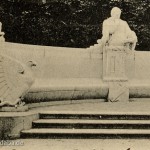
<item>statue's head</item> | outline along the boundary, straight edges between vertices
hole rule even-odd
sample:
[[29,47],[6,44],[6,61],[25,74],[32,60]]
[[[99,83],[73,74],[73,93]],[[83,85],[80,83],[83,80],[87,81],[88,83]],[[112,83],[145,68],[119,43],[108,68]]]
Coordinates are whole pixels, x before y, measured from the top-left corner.
[[112,8],[111,12],[111,16],[116,19],[119,19],[121,14],[121,9],[117,7],[113,7],[115,8]]

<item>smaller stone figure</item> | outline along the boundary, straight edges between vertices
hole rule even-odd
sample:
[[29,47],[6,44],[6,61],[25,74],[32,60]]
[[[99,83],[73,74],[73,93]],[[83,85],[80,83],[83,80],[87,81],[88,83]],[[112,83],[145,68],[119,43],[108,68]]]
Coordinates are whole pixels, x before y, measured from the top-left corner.
[[4,36],[5,34],[6,33],[2,32],[2,23],[0,21],[0,42],[4,42],[5,40]]
[[24,105],[24,103],[22,103],[22,100],[24,96],[29,90],[35,79],[31,67],[37,65],[31,61],[27,62],[27,65],[23,64],[16,60],[4,55],[0,55],[0,107],[5,107],[3,106],[10,107],[16,107]]

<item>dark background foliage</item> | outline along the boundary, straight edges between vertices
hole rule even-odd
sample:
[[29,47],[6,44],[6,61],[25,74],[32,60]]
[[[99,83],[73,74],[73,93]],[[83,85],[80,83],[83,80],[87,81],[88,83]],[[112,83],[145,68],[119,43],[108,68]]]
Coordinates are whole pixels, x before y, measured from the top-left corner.
[[102,24],[103,20],[110,16],[110,11],[112,7],[117,6],[122,9],[122,14],[121,18],[127,21],[131,29],[135,31],[138,37],[138,43],[136,49],[139,50],[150,50],[150,15],[150,7],[149,0],[92,0],[49,0],[47,4],[32,3],[31,4],[32,0],[30,2],[25,0],[0,0],[0,20],[3,24],[3,30],[5,34],[6,41],[13,42],[28,44],[43,45],[59,46],[72,47],[81,47],[85,48],[96,43],[97,39],[101,38]]

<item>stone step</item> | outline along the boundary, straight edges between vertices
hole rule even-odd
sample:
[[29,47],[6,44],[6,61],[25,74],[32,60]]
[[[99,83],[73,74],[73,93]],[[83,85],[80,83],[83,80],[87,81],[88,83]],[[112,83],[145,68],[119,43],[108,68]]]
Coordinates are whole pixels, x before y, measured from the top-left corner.
[[134,137],[138,138],[143,137],[150,137],[150,130],[142,129],[59,129],[55,128],[51,129],[44,128],[40,129],[35,129],[25,130],[21,132],[21,137],[24,138],[47,138],[47,137],[51,138],[63,137],[68,138],[73,137],[73,138],[77,137],[84,138],[94,138],[101,137],[99,138],[110,137]]
[[81,129],[79,128],[88,129],[101,129],[99,128],[106,129],[140,129],[149,129],[150,127],[150,120],[93,120],[69,119],[38,119],[40,120],[33,121],[33,128],[70,128]]
[[131,112],[133,113],[121,112],[123,113],[119,112],[114,112],[110,113],[106,112],[105,114],[105,112],[101,113],[97,112],[41,112],[39,115],[41,120],[42,119],[84,119],[99,120],[99,119],[104,120],[119,120],[117,119],[122,120],[150,120],[150,114],[148,113],[144,113],[138,112],[140,113],[136,112],[136,113]]
[[149,129],[150,127],[150,120],[93,120],[69,119],[38,119],[40,120],[33,121],[33,128],[85,128],[92,129],[103,128],[107,128],[111,129],[116,128],[139,129]]

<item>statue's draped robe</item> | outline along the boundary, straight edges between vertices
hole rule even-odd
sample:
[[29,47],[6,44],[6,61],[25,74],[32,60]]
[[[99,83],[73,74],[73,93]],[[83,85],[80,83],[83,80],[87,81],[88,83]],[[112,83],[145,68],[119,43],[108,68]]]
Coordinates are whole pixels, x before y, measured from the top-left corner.
[[108,19],[103,22],[103,36],[104,40],[106,38],[109,44],[109,46],[124,46],[124,44],[126,40],[127,39],[132,38],[136,38],[136,34],[135,36],[132,30],[131,30],[126,21],[124,21],[120,19],[114,20],[111,18]]

